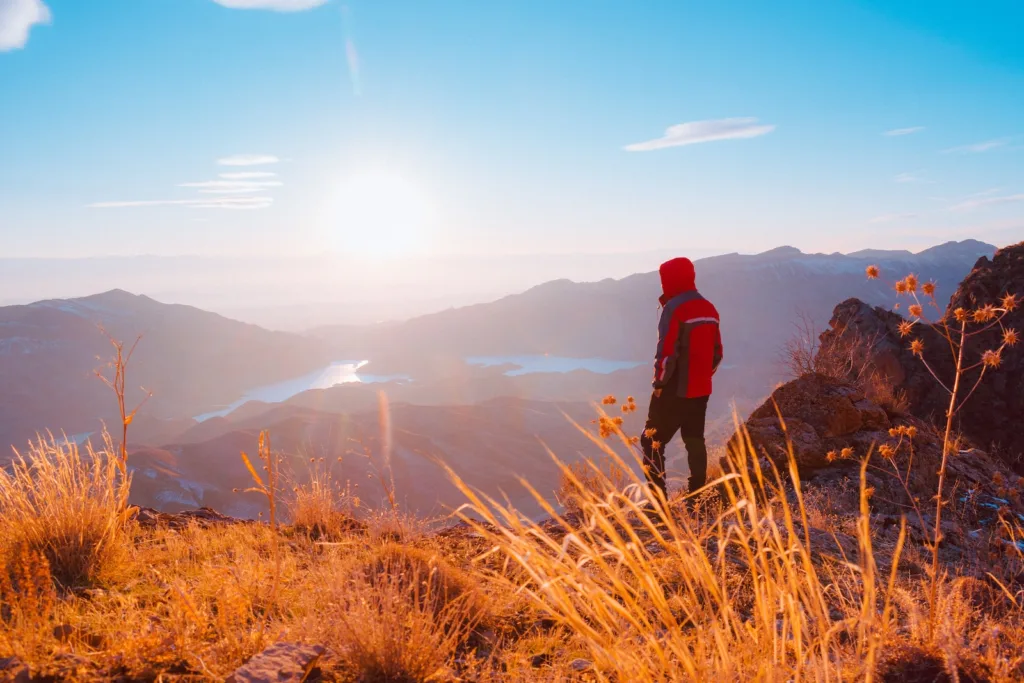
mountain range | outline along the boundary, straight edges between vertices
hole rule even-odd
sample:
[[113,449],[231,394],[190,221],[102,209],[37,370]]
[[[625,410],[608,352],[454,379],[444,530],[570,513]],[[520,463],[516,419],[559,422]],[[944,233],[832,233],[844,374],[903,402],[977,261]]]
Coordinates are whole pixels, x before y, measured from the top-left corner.
[[[526,474],[543,486],[556,486],[556,473],[541,441],[562,457],[572,459],[594,451],[563,413],[584,424],[594,414],[590,404],[607,394],[635,395],[639,408],[633,429],[639,430],[646,404],[659,309],[656,271],[597,282],[553,281],[490,303],[456,308],[393,323],[315,328],[304,334],[273,332],[188,306],[166,304],[118,290],[88,297],[0,307],[0,443],[19,445],[47,427],[78,437],[99,432],[101,420],[116,420],[113,394],[94,376],[113,350],[100,328],[129,344],[143,335],[129,366],[129,405],[153,393],[132,425],[129,439],[140,502],[169,508],[215,503],[218,508],[249,515],[256,503],[230,496],[231,490],[245,483],[238,450],[254,451],[257,431],[269,427],[276,448],[342,461],[338,477],[362,482],[372,471],[369,459],[352,455],[353,442],[380,452],[378,393],[383,390],[391,401],[392,464],[397,486],[410,507],[424,512],[458,499],[430,459],[439,455],[493,494],[515,487],[513,473]],[[712,435],[728,434],[734,409],[743,415],[787,375],[779,355],[802,315],[824,329],[836,303],[854,296],[878,306],[892,304],[890,286],[864,278],[865,266],[875,263],[894,280],[911,272],[936,281],[940,298],[948,298],[980,257],[992,256],[996,247],[975,241],[942,244],[924,252],[870,251],[847,254],[805,254],[787,246],[757,255],[732,254],[696,260],[698,287],[721,311],[726,361],[718,375],[709,418]],[[226,416],[197,422],[195,416],[234,402],[256,388],[306,375],[341,359],[370,361],[360,372],[403,377],[378,384],[350,384],[302,392],[280,403],[249,402]],[[608,373],[585,370],[513,374],[517,357],[531,355],[633,361],[633,367]],[[482,367],[466,362],[472,356],[509,357],[508,363]]]

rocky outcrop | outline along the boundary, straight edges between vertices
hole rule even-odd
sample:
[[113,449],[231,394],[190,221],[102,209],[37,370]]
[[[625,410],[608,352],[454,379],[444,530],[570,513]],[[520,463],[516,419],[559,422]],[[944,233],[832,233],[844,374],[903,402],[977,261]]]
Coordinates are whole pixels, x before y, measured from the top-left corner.
[[160,526],[175,529],[181,529],[194,524],[204,528],[216,525],[226,525],[251,523],[251,521],[239,519],[224,515],[208,507],[203,507],[193,510],[187,510],[177,513],[165,513],[146,507],[133,507],[130,511],[134,520],[142,527],[156,527]]
[[[790,447],[806,491],[815,492],[825,514],[853,520],[859,512],[860,464],[869,458],[865,476],[873,522],[882,540],[897,533],[901,517],[906,516],[910,539],[922,542],[930,538],[938,471],[942,456],[942,437],[930,423],[914,417],[885,410],[852,383],[819,375],[808,375],[778,387],[771,397],[749,417],[742,432],[733,436],[728,445],[729,457],[721,463],[726,470],[734,467],[736,454],[752,446],[765,471],[773,464],[782,472],[787,472]],[[945,560],[960,561],[966,554],[966,548],[1006,543],[1000,534],[1000,518],[1024,523],[1023,481],[1003,463],[981,450],[966,447],[949,457],[945,493],[949,512],[944,513]]]
[[747,428],[759,449],[784,465],[789,442],[791,443],[798,466],[804,474],[829,466],[828,452],[856,446],[863,454],[884,436],[892,424],[885,410],[867,399],[863,391],[848,383],[834,382],[823,376],[809,375],[779,387],[773,394],[772,398],[753,412],[747,422]]
[[[904,394],[908,412],[935,424],[944,424],[949,398],[909,347],[910,338],[901,337],[898,327],[904,319],[898,314],[851,299],[836,307],[829,329],[822,335],[820,355],[839,352],[852,358],[846,369],[849,380],[860,380],[873,374]],[[1000,367],[989,371],[973,395],[955,417],[958,431],[1024,475],[1024,430],[1020,427],[1024,409],[1024,345],[1005,349]],[[1024,298],[1024,242],[998,251],[992,259],[982,258],[952,296],[946,314],[951,321],[957,308],[972,312],[987,304],[998,305],[1007,294],[1015,294],[1019,302]],[[923,325],[916,325],[912,337],[924,341],[924,358],[943,382],[951,386],[955,364],[948,342],[936,331]],[[986,350],[999,348],[1003,340],[1003,329],[995,327],[972,338],[964,352],[969,364],[976,362]],[[1019,306],[1004,319],[1004,327],[1024,331],[1024,306]]]

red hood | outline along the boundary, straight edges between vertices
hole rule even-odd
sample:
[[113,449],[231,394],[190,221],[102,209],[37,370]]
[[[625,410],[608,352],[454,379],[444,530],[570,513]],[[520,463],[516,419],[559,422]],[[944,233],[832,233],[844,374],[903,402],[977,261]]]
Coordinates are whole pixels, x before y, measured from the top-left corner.
[[663,306],[670,300],[682,293],[696,289],[695,280],[695,270],[692,262],[686,258],[676,258],[661,264],[659,271],[663,293],[659,300]]

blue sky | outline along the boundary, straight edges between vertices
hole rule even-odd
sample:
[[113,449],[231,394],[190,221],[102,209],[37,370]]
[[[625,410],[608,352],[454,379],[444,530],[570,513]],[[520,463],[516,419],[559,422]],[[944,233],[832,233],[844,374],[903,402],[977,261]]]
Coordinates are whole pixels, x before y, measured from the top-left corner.
[[1024,239],[1024,5],[1014,0],[706,2],[346,0],[0,0],[0,256],[132,254],[277,255],[369,250],[383,256],[397,240],[423,255],[644,251],[667,249],[753,252],[787,243],[811,252],[879,247],[919,249],[948,239],[979,238],[1003,245]]

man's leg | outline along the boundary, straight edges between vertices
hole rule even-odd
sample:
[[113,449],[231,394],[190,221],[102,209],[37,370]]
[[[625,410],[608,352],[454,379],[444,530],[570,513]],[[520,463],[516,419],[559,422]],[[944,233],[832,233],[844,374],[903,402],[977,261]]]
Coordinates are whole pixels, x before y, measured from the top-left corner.
[[704,434],[708,397],[682,399],[682,404],[680,408],[680,425],[681,433],[687,452],[690,473],[688,485],[689,492],[693,493],[705,485],[707,474],[707,450]]
[[644,469],[649,483],[667,499],[667,491],[665,479],[665,450],[668,443],[679,428],[679,417],[678,400],[664,393],[652,395],[647,422],[641,440],[644,457]]

